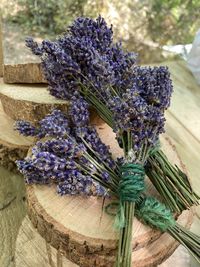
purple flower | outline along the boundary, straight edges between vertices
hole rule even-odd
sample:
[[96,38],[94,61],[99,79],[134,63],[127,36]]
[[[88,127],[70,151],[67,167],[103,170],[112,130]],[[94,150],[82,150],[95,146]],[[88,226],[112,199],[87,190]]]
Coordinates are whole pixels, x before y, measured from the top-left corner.
[[33,38],[29,37],[27,38],[26,38],[25,42],[27,47],[29,47],[33,53],[34,54],[40,56],[42,55],[42,51],[40,47],[37,42],[34,41]]
[[32,150],[32,153],[35,154],[39,152],[49,152],[55,154],[60,157],[63,157],[70,158],[74,156],[75,144],[76,146],[75,140],[70,138],[66,139],[58,138],[54,138],[49,140],[41,142],[42,141],[38,141]]
[[137,66],[134,70],[134,79],[142,97],[147,101],[148,105],[152,105],[160,108],[161,109],[166,109],[169,107],[170,103],[171,93],[172,95],[173,89],[172,82],[170,78],[170,74],[167,67],[162,66],[156,67],[141,67]]
[[40,170],[48,171],[55,170],[64,170],[66,167],[67,163],[66,159],[61,158],[49,152],[38,152],[36,155],[35,153],[32,159],[32,163],[34,167]]
[[98,196],[104,196],[104,197],[108,196],[108,193],[105,187],[101,186],[99,183],[95,182],[94,181],[95,190],[94,194]]
[[47,115],[44,119],[39,122],[40,128],[40,132],[39,137],[48,136],[54,136],[63,137],[68,135],[70,130],[69,125],[69,123],[67,117],[59,110],[54,110],[51,114]]
[[[101,52],[104,50],[110,45],[112,38],[107,36],[111,34],[104,21],[104,20],[99,17],[96,22],[92,20],[84,19],[77,20],[71,28],[72,32],[69,31],[64,35],[60,37],[54,42],[44,40],[40,46],[39,45],[41,52],[40,57],[42,61],[42,65],[44,73],[49,85],[49,92],[56,97],[64,99],[70,99],[77,92],[84,87],[91,87],[97,95],[101,94],[105,97],[106,93],[105,92],[107,88],[115,82],[114,72],[113,72],[112,67],[106,55]],[[77,25],[83,25],[85,28],[85,32],[77,30]],[[29,44],[29,48],[31,48],[33,53],[35,52],[34,48],[35,46],[34,42]],[[94,33],[90,37],[85,35],[89,31]],[[97,90],[103,88],[105,90]],[[104,45],[102,42],[104,39]],[[33,49],[31,46],[32,43]]]
[[82,194],[91,194],[90,190],[91,192],[92,179],[90,176],[82,174],[80,171],[76,170],[73,170],[69,172],[68,175],[64,181],[58,184],[60,185],[57,186],[57,190],[60,195],[71,194],[69,195]]
[[96,19],[96,21],[92,19],[83,17],[77,18],[69,28],[69,32],[72,36],[76,37],[85,38],[91,39],[93,47],[101,52],[105,52],[107,49],[112,43],[113,35],[112,26],[108,27],[104,19],[100,16]]
[[24,175],[26,183],[31,184],[35,183],[40,184],[46,184],[50,182],[49,176],[47,175],[45,175],[44,171],[41,171],[34,167],[31,159],[29,158],[28,158],[24,160],[18,160],[16,163],[18,168],[20,172]]
[[89,106],[87,102],[81,97],[79,97],[73,96],[70,104],[69,114],[72,121],[75,126],[78,127],[84,126],[89,124],[89,112],[88,110]]
[[40,138],[44,137],[45,136],[52,136],[64,137],[68,135],[70,131],[68,120],[64,113],[63,113],[59,110],[54,110],[54,111],[39,122],[39,126],[37,127],[33,126],[30,122],[24,121],[17,121],[14,126],[14,129],[19,131],[19,133],[25,136],[36,136]]
[[37,136],[39,132],[39,129],[34,126],[29,122],[25,121],[16,121],[14,125],[14,130],[16,130],[21,134],[25,136]]
[[114,72],[115,80],[115,82],[113,86],[117,91],[120,95],[125,92],[125,90],[132,88],[133,84],[133,69],[134,69],[137,57],[137,54],[124,51],[121,43],[115,43],[117,44],[113,44],[108,50],[107,49],[106,56]]
[[103,180],[103,181],[107,182],[110,181],[110,176],[108,172],[107,171],[103,171],[101,175],[101,176]]

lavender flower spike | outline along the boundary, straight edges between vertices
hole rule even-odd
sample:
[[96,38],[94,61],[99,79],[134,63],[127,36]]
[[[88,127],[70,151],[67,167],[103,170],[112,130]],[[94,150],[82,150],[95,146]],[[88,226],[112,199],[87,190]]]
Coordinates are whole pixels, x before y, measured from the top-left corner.
[[21,134],[25,136],[37,136],[39,132],[39,129],[34,126],[29,122],[27,121],[16,121],[14,125],[14,130],[16,130]]

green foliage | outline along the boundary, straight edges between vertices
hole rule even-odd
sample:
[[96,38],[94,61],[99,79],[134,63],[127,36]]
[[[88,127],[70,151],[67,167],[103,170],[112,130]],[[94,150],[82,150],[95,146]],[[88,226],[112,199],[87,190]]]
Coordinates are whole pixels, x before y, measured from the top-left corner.
[[132,49],[142,54],[144,59],[147,50],[167,44],[189,43],[193,40],[195,33],[200,27],[200,18],[199,14],[200,6],[200,0],[144,0],[140,1],[132,0],[126,0],[122,1],[114,0],[62,0],[11,0],[13,3],[13,10],[17,10],[14,16],[10,9],[11,14],[10,19],[15,22],[21,25],[24,29],[28,29],[29,33],[34,31],[44,35],[45,34],[53,36],[64,31],[67,26],[78,16],[89,16],[94,18],[101,14],[109,24],[112,23],[117,37],[120,37],[127,49]]
[[148,22],[147,27],[152,40],[161,44],[166,44],[189,43],[193,41],[195,33],[200,26],[200,18],[199,14],[200,8],[200,0],[151,0],[151,5],[146,14],[147,14]]
[[38,31],[41,33],[55,34],[60,33],[64,30],[66,25],[70,24],[70,23],[75,17],[83,15],[83,10],[86,0],[44,0],[18,0],[18,4],[19,10],[15,16],[11,18],[12,21],[20,24],[29,29],[33,31]]

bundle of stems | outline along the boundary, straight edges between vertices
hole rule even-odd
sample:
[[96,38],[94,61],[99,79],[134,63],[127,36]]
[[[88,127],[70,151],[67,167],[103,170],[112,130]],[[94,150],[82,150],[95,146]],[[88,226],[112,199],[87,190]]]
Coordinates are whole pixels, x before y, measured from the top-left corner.
[[[167,158],[162,157],[162,164],[149,160],[150,152],[153,158],[160,158],[159,151],[152,153],[160,134],[164,132],[164,112],[169,107],[171,94],[173,89],[168,69],[164,67],[142,67],[136,65],[136,54],[123,51],[121,44],[113,42],[113,35],[112,26],[108,27],[104,19],[100,15],[95,21],[89,18],[77,18],[64,35],[57,38],[55,42],[44,40],[40,46],[32,38],[27,39],[27,45],[33,52],[41,58],[44,74],[49,85],[50,94],[61,99],[71,100],[75,98],[86,101],[95,109],[100,116],[113,130],[116,134],[118,142],[124,151],[124,157],[119,169],[120,173],[117,183],[114,184],[115,192],[119,198],[119,210],[116,217],[116,224],[120,230],[119,246],[117,260],[117,267],[131,267],[131,249],[132,225],[135,203],[144,190],[144,167],[147,163],[149,176],[155,176],[152,180],[162,197],[168,204],[171,210],[179,212],[191,205],[197,203],[196,195],[192,192],[187,179],[183,179],[183,175],[168,162]],[[171,184],[176,191],[181,193],[176,195],[177,203],[173,201],[174,195]],[[163,184],[163,176],[168,178],[168,182]],[[95,167],[101,168],[99,162]],[[80,118],[78,113],[75,118]],[[80,122],[76,119],[77,126]],[[82,113],[82,107],[78,110]]]
[[[132,228],[134,213],[139,220],[153,228],[157,228],[163,232],[167,232],[188,250],[195,259],[200,262],[200,237],[191,232],[175,222],[172,212],[163,204],[154,198],[145,196],[142,192],[144,186],[142,165],[148,156],[148,151],[144,146],[139,154],[137,158],[141,165],[137,163],[133,167],[131,156],[131,139],[127,136],[128,143],[124,139],[124,149],[127,162],[122,165],[117,161],[114,161],[111,154],[108,149],[100,140],[98,134],[93,127],[89,126],[83,128],[85,134],[80,134],[81,128],[77,129],[77,135],[74,131],[69,130],[67,120],[60,112],[54,112],[39,123],[40,127],[36,128],[28,122],[21,122],[17,124],[16,128],[23,134],[27,136],[38,136],[39,140],[32,149],[32,152],[22,161],[18,161],[18,167],[25,177],[28,183],[56,183],[58,186],[58,193],[62,195],[65,194],[89,194],[92,192],[87,187],[91,187],[90,176],[93,181],[98,183],[101,187],[94,183],[92,186],[94,195],[104,196],[108,193],[112,196],[119,198],[118,207],[121,205],[122,209],[117,209],[115,223],[120,228],[118,252],[116,266],[124,267],[131,266],[131,257],[132,251],[130,246],[132,239]],[[129,179],[135,178],[135,185],[130,183]],[[104,149],[103,160],[99,148]],[[72,172],[74,176],[66,176]],[[124,181],[126,185],[124,194]],[[84,181],[81,185],[81,177]],[[69,186],[71,182],[74,186]],[[67,170],[64,166],[67,165]],[[94,192],[94,185],[96,188]],[[119,188],[121,189],[119,195]],[[104,178],[106,173],[106,179]]]
[[173,166],[169,161],[167,157],[161,149],[157,149],[154,153],[150,154],[149,158],[145,167],[145,171],[148,176],[158,191],[162,196],[166,204],[172,211],[180,213],[182,211],[189,208],[193,205],[199,205],[199,197],[193,190],[190,184],[190,182],[186,174],[177,166]]
[[170,235],[186,248],[191,255],[196,259],[199,264],[200,262],[200,236],[197,235],[190,231],[186,229],[180,225],[176,223],[173,227],[169,227],[167,231]]
[[165,232],[169,233],[172,237],[185,247],[190,254],[200,263],[200,237],[184,227],[177,223],[174,219],[172,212],[162,203],[156,199],[152,197],[148,197],[144,195],[139,198],[136,204],[136,217],[144,223],[148,225],[153,228],[159,229],[161,232]]
[[[119,181],[118,195],[120,202],[119,219],[116,215],[115,226],[119,226],[120,233],[119,234],[118,253],[117,258],[116,267],[126,267],[131,266],[132,258],[132,245],[131,247],[132,239],[132,228],[134,216],[135,205],[135,201],[137,201],[144,190],[144,164],[148,155],[148,150],[144,149],[145,143],[139,154],[136,154],[134,161],[131,155],[133,152],[132,143],[132,139],[130,133],[126,132],[123,136],[123,146],[125,163],[120,167],[121,173],[121,177]],[[127,145],[125,140],[125,139],[127,140]]]
[[[112,26],[108,27],[104,19],[100,15],[96,21],[88,18],[77,18],[64,35],[60,37],[54,42],[44,40],[41,46],[28,37],[26,43],[33,53],[37,55],[41,58],[44,74],[49,84],[49,90],[51,94],[59,98],[70,100],[74,93],[81,93],[88,102],[97,112],[100,116],[111,128],[115,129],[115,120],[111,109],[109,100],[113,97],[122,98],[123,93],[127,90],[135,86],[146,102],[163,112],[169,107],[170,99],[173,88],[170,78],[169,71],[164,67],[142,67],[135,65],[136,59],[136,54],[124,52],[121,45],[113,42],[113,35]],[[194,192],[186,175],[172,164],[167,158],[161,149],[158,149],[147,159],[146,172],[165,202],[171,210],[180,213],[181,211],[199,203],[199,196]],[[118,141],[123,141],[119,135]]]
[[[159,193],[162,197],[167,206],[174,212],[180,213],[184,210],[188,209],[194,205],[199,205],[199,195],[193,190],[189,180],[187,176],[178,166],[174,166],[169,160],[161,148],[157,148],[153,153],[149,153],[145,166],[145,171],[147,175]],[[82,92],[87,101],[90,103],[97,112],[100,117],[112,128],[114,127],[113,122],[112,112],[108,108],[101,100],[94,95],[86,94],[83,89]]]

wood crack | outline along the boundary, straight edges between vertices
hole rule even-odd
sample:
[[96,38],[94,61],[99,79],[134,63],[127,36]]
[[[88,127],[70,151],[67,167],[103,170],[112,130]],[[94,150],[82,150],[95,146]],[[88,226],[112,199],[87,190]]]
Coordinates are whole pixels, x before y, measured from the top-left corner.
[[0,211],[3,210],[9,206],[16,198],[16,196],[14,196],[10,199],[8,199],[10,200],[0,205]]

